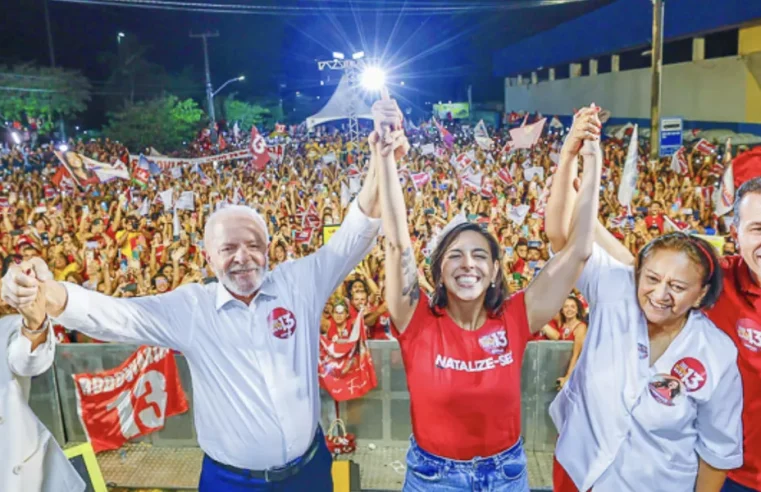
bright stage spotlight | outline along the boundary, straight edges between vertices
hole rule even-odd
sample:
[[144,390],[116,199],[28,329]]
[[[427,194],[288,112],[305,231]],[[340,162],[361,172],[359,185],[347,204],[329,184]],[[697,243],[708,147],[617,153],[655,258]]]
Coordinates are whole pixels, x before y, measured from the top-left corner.
[[383,70],[378,67],[373,66],[369,66],[360,74],[360,84],[367,90],[372,92],[379,91],[385,84],[385,74]]

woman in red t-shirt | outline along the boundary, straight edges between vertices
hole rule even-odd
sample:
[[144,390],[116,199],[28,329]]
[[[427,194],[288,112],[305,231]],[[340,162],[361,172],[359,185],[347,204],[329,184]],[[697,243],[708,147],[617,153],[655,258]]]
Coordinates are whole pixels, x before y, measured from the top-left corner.
[[[431,269],[435,290],[430,301],[420,289],[417,268],[407,223],[407,213],[395,158],[401,157],[408,146],[401,129],[394,124],[393,114],[381,101],[373,107],[380,139],[373,137],[376,171],[378,175],[383,228],[386,239],[386,300],[403,356],[411,402],[413,436],[408,456],[404,491],[473,490],[528,491],[526,459],[521,440],[521,364],[527,341],[559,311],[592,251],[594,226],[597,220],[602,159],[594,159],[594,151],[582,151],[586,161],[581,194],[574,210],[573,239],[544,267],[527,289],[508,298],[500,258],[500,248],[495,238],[474,223],[449,224],[442,232],[432,256]],[[598,139],[599,127],[591,121],[583,128],[589,139]]]

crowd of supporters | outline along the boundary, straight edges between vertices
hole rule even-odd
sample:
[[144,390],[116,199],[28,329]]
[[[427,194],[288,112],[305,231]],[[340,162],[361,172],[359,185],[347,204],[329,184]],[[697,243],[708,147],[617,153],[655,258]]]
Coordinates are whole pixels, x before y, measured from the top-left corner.
[[[315,251],[341,221],[361,177],[368,150],[364,136],[358,147],[337,129],[310,135],[294,132],[273,137],[282,151],[261,172],[242,160],[182,166],[153,174],[144,189],[129,180],[117,179],[79,189],[63,189],[51,182],[61,163],[51,147],[5,149],[0,159],[0,256],[4,263],[36,256],[46,259],[56,277],[119,298],[167,292],[187,283],[215,281],[204,259],[203,229],[210,213],[227,203],[245,203],[254,207],[267,219],[271,234],[270,267]],[[562,138],[563,129],[546,130],[530,150],[509,150],[506,130],[491,133],[492,147],[477,143],[470,128],[450,121],[451,142],[443,142],[438,129],[426,124],[408,131],[413,148],[402,164],[405,197],[422,288],[433,291],[429,255],[440,231],[457,216],[479,223],[499,240],[510,292],[524,288],[549,258],[548,242],[543,230],[543,207]],[[600,221],[633,252],[656,236],[675,228],[709,236],[727,236],[726,223],[714,214],[714,192],[721,177],[724,159],[718,153],[688,148],[684,154],[686,167],[678,173],[669,157],[650,164],[643,157],[631,207],[621,207],[617,197],[630,138],[623,133],[603,140],[605,168],[601,196]],[[383,244],[380,240],[373,252],[354,270],[325,307],[322,330],[339,338],[348,331],[361,311],[371,339],[390,339],[389,321],[382,294],[385,285]],[[539,338],[557,340],[583,339],[585,300],[572,296],[554,322],[544,328]],[[103,163],[129,162],[129,151],[117,142],[107,140],[69,141],[69,150]],[[195,157],[219,152],[206,136],[172,155]],[[193,206],[176,209],[163,203],[169,188],[175,204],[183,192],[193,191]],[[86,342],[86,336],[61,330],[57,334],[61,341]],[[246,142],[228,133],[224,146],[245,148]],[[719,246],[727,253],[735,252],[730,237]],[[647,145],[640,145],[640,156],[648,155]],[[8,306],[0,305],[0,315],[10,312]]]

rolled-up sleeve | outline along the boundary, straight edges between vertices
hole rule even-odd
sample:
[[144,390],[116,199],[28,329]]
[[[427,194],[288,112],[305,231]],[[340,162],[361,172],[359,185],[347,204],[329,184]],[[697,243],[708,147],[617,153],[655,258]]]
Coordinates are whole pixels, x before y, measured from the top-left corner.
[[48,331],[46,341],[38,346],[32,352],[32,342],[20,333],[22,323],[20,315],[17,321],[15,319],[10,322],[16,325],[12,330],[7,348],[8,350],[8,363],[13,375],[24,377],[31,377],[41,375],[50,368],[54,362],[55,350],[55,335],[52,327],[52,323],[48,323]]
[[707,463],[715,468],[726,470],[740,467],[743,463],[742,438],[742,428],[743,390],[739,370],[733,356],[731,363],[718,382],[709,400],[699,405],[697,411],[697,425],[698,439],[696,450],[699,456]]
[[373,248],[380,228],[381,220],[368,217],[360,210],[357,200],[351,203],[347,214],[342,224],[326,245],[322,246],[317,252],[300,261],[294,262],[291,271],[294,281],[300,284],[309,281],[310,291],[314,293],[315,306],[321,310],[324,304],[335,289]]
[[64,283],[68,296],[66,309],[55,321],[69,329],[78,331],[102,341],[147,344],[182,350],[192,336],[192,317],[198,302],[197,295],[202,294],[200,287],[193,285],[188,285],[166,294],[126,299],[113,298],[69,283]]

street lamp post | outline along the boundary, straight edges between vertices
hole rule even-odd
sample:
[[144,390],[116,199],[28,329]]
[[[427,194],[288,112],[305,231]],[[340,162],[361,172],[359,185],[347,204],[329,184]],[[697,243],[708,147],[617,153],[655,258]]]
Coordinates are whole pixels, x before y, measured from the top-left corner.
[[117,42],[120,46],[122,40],[125,36],[125,33],[123,32],[119,32],[117,35]]
[[214,97],[223,89],[229,84],[236,81],[241,81],[245,80],[245,76],[241,75],[241,76],[233,78],[227,81],[212,93],[212,98]]

